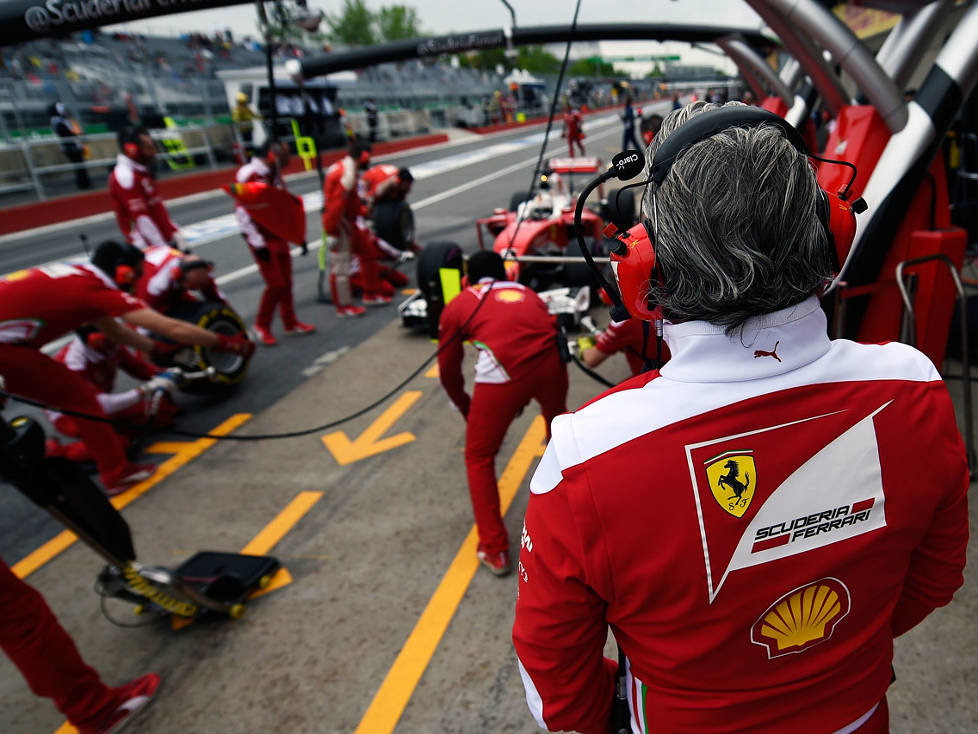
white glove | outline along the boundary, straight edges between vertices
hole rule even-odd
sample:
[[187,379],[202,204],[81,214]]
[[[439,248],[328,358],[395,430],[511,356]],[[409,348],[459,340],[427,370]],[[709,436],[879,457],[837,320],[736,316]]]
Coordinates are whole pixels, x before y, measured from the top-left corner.
[[161,375],[157,375],[142,385],[141,390],[147,395],[152,395],[158,391],[163,391],[167,393],[172,397],[177,387],[176,382],[168,376]]
[[183,233],[178,229],[173,235],[172,239],[177,248],[178,249],[185,253],[190,252],[189,244]]
[[414,260],[415,258],[415,254],[407,249],[400,254],[398,262],[402,263]]

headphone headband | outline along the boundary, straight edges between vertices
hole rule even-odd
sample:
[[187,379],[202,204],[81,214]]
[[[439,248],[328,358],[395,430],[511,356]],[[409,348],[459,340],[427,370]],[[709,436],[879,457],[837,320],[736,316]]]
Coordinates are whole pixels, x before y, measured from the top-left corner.
[[786,138],[798,151],[807,156],[809,151],[799,131],[783,118],[762,108],[742,106],[735,106],[710,110],[696,115],[677,128],[663,143],[654,156],[651,168],[651,178],[656,186],[660,185],[668,174],[675,160],[692,145],[724,130],[735,127],[757,127],[764,124],[769,124],[778,128]]

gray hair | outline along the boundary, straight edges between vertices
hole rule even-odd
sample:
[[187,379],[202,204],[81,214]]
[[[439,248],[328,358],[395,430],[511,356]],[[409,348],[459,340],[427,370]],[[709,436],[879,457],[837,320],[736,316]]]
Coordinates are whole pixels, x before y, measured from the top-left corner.
[[[773,126],[729,128],[694,144],[677,158],[657,191],[651,183],[643,196],[642,215],[654,232],[656,254],[664,284],[650,283],[652,301],[661,305],[667,318],[674,321],[703,320],[726,327],[729,335],[750,317],[790,307],[814,293],[832,277],[833,263],[826,234],[817,214],[817,182],[809,161]],[[681,125],[694,116],[721,107],[717,104],[696,102],[669,113],[645,154],[648,172],[657,149]]]

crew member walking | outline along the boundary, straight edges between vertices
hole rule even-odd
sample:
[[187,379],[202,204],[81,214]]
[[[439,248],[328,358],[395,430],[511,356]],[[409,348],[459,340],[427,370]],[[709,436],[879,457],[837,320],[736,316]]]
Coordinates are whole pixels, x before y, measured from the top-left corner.
[[[235,213],[244,238],[248,245],[266,284],[261,297],[254,327],[258,339],[263,345],[274,346],[277,342],[271,331],[271,324],[276,308],[279,310],[285,333],[289,335],[305,335],[315,332],[315,326],[298,320],[294,309],[292,271],[292,261],[289,243],[255,222],[244,207],[239,204],[235,208]],[[262,183],[285,189],[280,172],[289,162],[289,151],[286,145],[278,141],[266,139],[249,163],[237,170],[236,179],[238,183]]]
[[564,122],[564,130],[562,134],[567,140],[569,148],[569,157],[575,158],[575,143],[583,157],[586,153],[582,141],[585,136],[582,127],[582,117],[579,109],[568,103],[565,105],[563,118]]
[[[496,252],[479,250],[468,259],[467,269],[470,286],[449,303],[442,313],[439,325],[439,379],[454,405],[466,420],[465,451],[466,473],[479,538],[477,557],[497,576],[511,572],[508,534],[502,520],[495,468],[495,458],[510,424],[532,399],[538,402],[548,428],[554,417],[566,411],[568,374],[557,347],[558,332],[546,306],[536,293],[521,284],[507,281],[503,261]],[[478,350],[472,398],[466,393],[461,367],[465,341],[470,341]]]

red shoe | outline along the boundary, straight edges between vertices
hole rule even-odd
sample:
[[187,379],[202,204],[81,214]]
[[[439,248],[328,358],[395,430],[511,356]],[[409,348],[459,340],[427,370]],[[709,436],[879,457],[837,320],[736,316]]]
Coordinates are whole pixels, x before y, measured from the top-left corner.
[[277,341],[268,328],[255,324],[254,324],[253,328],[256,335],[256,340],[262,344],[268,346],[273,346],[277,345]]
[[390,304],[392,301],[392,297],[379,293],[375,293],[370,295],[364,295],[363,302],[365,306],[382,306]]
[[366,311],[366,309],[360,306],[352,305],[347,306],[337,306],[337,316],[342,318],[347,317],[355,317],[362,316]]
[[149,478],[156,472],[157,466],[153,464],[134,464],[128,462],[117,469],[101,474],[101,479],[107,495],[111,497],[120,494],[135,485]]
[[154,673],[149,673],[143,676],[123,685],[113,689],[119,701],[118,707],[100,724],[96,728],[80,730],[80,734],[117,734],[132,721],[136,713],[144,709],[153,699],[160,685],[160,676]]
[[316,330],[316,326],[298,321],[296,321],[292,327],[284,330],[286,335],[291,336],[313,334]]
[[477,558],[483,564],[496,576],[504,576],[510,573],[512,569],[508,553],[508,551],[504,550],[496,552],[490,552],[479,547],[477,550]]

